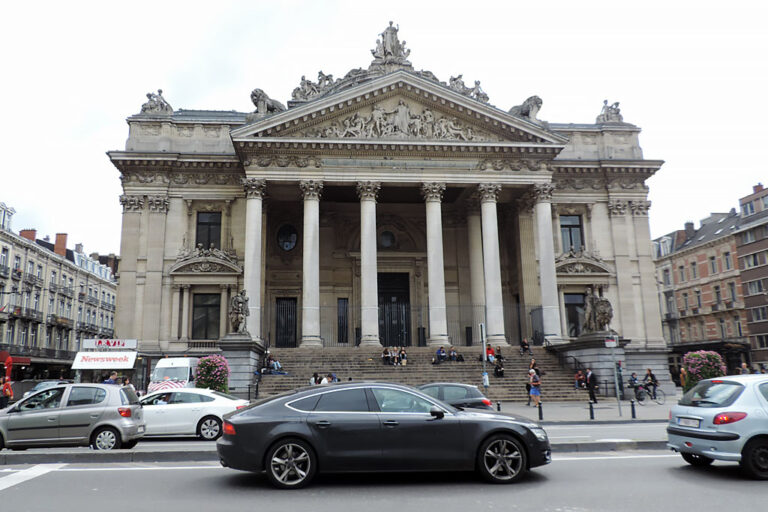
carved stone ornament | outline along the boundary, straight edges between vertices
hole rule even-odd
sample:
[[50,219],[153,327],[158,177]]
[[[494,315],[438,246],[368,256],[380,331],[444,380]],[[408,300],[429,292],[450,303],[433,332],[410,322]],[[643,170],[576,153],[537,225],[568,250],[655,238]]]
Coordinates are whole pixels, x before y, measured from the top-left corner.
[[371,50],[374,60],[370,67],[391,65],[402,67],[411,68],[411,64],[407,59],[411,51],[406,48],[406,41],[400,42],[398,35],[399,25],[395,28],[390,20],[389,25],[380,35],[382,37],[376,41],[376,48]]
[[467,87],[464,82],[461,74],[456,77],[451,76],[449,80],[448,87],[454,91],[477,100],[484,103],[488,103],[489,99],[488,95],[481,89],[479,80],[474,81],[474,87]]
[[241,290],[240,292],[232,296],[229,306],[228,313],[233,332],[235,333],[244,334],[249,333],[246,329],[246,317],[249,316],[249,310],[248,305],[249,299],[246,293],[246,290]]
[[300,182],[300,188],[304,199],[319,200],[322,194],[323,186],[323,182],[314,180],[306,180]]
[[170,202],[168,196],[147,196],[147,204],[149,212],[164,213],[168,212]]
[[541,121],[537,119],[537,115],[541,108],[543,103],[540,97],[535,95],[528,98],[520,105],[512,107],[509,111],[510,114],[537,123]]
[[447,186],[443,183],[433,182],[429,182],[427,183],[423,183],[421,188],[422,194],[426,202],[438,202],[442,201],[443,194]]
[[597,116],[596,121],[597,124],[615,122],[619,123],[623,122],[623,117],[620,113],[619,102],[615,102],[609,105],[608,100],[604,100],[602,109],[599,115]]
[[[593,287],[587,287],[585,298],[583,333],[602,332],[607,331],[613,316],[613,309],[611,304],[608,300],[601,296],[598,296],[593,293]],[[602,295],[602,289],[599,293]]]
[[611,200],[607,206],[609,215],[614,216],[618,216],[625,215],[627,211],[628,205],[628,201],[618,200]]
[[602,259],[597,250],[589,252],[582,247],[580,251],[576,251],[572,247],[569,251],[562,254],[555,259],[556,271],[559,274],[614,274],[609,265]]
[[198,258],[212,259],[230,263],[236,266],[238,265],[236,253],[232,247],[225,251],[218,249],[212,243],[208,248],[204,248],[202,242],[192,249],[189,248],[185,237],[184,236],[182,248],[177,253],[176,263],[180,263],[186,261]]
[[260,116],[285,111],[286,107],[281,103],[272,99],[260,88],[255,88],[251,93],[251,100],[256,108],[254,113]]
[[483,159],[478,164],[478,170],[490,170],[501,171],[505,170],[535,172],[539,171],[546,172],[553,170],[551,164],[543,160],[525,159]]
[[266,188],[266,181],[261,179],[255,178],[241,178],[241,183],[243,186],[247,198],[256,198],[263,199],[265,194]]
[[141,114],[154,114],[169,115],[173,113],[173,110],[169,103],[162,97],[162,89],[158,89],[157,93],[147,93],[148,101],[141,106]]
[[647,216],[651,205],[651,201],[630,201],[630,208],[632,215],[637,216]]
[[492,183],[483,183],[478,185],[478,193],[481,203],[490,202],[497,202],[498,199],[498,195],[501,190],[501,185]]
[[145,201],[143,196],[135,195],[121,195],[119,199],[120,203],[123,207],[123,212],[127,212],[140,211],[144,208]]
[[563,190],[567,189],[574,190],[582,190],[586,189],[597,190],[601,190],[605,188],[602,179],[598,177],[590,178],[558,178],[556,180],[557,188]]
[[405,138],[410,137],[434,140],[487,141],[487,138],[474,132],[472,127],[463,125],[458,119],[446,116],[438,117],[430,108],[423,108],[421,113],[417,114],[412,112],[410,106],[401,99],[392,111],[387,111],[380,105],[374,105],[370,116],[358,112],[344,119],[340,122],[335,121],[329,125],[304,133],[306,137],[329,138],[354,138],[359,139],[388,138]]
[[[307,80],[305,76],[301,77],[300,85],[293,90],[292,95],[292,100],[305,101],[322,95],[329,91],[333,86],[340,83],[341,79],[334,80],[333,75],[323,73],[322,70],[318,72],[318,79],[317,83]],[[359,71],[365,73],[363,69]]]
[[533,196],[537,202],[547,201],[551,201],[555,189],[555,185],[550,183],[545,183],[543,184],[537,184],[532,187],[532,192]]
[[378,193],[380,190],[380,183],[373,181],[366,181],[364,182],[358,182],[356,188],[357,193],[361,201],[362,200],[376,200]]
[[252,165],[263,168],[274,166],[281,167],[291,167],[304,168],[308,167],[321,168],[321,160],[317,158],[288,155],[260,155],[251,160],[247,160],[243,163],[246,167]]

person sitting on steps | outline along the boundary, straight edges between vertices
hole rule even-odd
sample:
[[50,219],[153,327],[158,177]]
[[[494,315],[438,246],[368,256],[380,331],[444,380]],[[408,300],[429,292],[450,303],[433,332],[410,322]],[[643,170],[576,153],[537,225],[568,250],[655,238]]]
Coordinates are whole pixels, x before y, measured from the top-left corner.
[[533,353],[527,338],[522,338],[519,344],[520,345],[520,349],[519,349],[521,358],[526,352],[528,352],[530,356],[533,356]]

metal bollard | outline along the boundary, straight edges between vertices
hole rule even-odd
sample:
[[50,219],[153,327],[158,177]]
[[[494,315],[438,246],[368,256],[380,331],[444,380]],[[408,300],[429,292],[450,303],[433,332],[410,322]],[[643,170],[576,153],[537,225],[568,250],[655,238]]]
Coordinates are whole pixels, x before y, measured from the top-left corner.
[[541,402],[539,402],[538,407],[538,417],[539,421],[542,421],[543,419],[543,411]]
[[501,412],[501,402],[499,401],[497,401],[497,411],[500,412]]
[[633,399],[630,400],[631,410],[631,415],[632,419],[636,419],[636,415],[635,400]]
[[589,404],[589,408],[590,420],[594,420],[594,413],[593,404],[590,400]]

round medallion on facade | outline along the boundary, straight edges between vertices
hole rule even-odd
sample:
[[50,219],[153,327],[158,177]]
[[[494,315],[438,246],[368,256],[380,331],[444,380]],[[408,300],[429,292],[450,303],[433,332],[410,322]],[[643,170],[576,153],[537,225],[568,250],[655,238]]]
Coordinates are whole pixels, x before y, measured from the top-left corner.
[[383,231],[379,236],[379,244],[382,249],[391,249],[395,247],[396,241],[395,235],[390,231]]
[[295,248],[298,239],[298,235],[297,231],[294,226],[288,224],[281,226],[278,231],[277,236],[278,245],[282,251],[290,251]]

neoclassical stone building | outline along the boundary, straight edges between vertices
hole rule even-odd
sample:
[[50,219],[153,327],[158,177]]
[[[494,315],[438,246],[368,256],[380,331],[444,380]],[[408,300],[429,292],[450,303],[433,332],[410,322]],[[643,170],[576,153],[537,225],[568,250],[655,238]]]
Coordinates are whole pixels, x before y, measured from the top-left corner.
[[378,40],[368,69],[356,68],[339,80],[320,72],[316,83],[303,77],[286,108],[258,88],[251,93],[256,112],[173,110],[161,93],[150,94],[140,113],[128,118],[129,136],[125,150],[108,152],[111,161],[121,171],[123,216],[117,327],[118,336],[139,339],[144,354],[202,353],[218,348],[219,339],[230,330],[227,309],[232,296],[243,288],[249,296],[247,330],[257,345],[314,347],[367,345],[468,344],[478,341],[478,324],[483,321],[492,344],[517,343],[521,337],[571,344],[582,332],[587,288],[608,299],[614,308],[610,327],[629,341],[626,351],[664,351],[651,251],[646,180],[660,168],[662,161],[644,159],[638,141],[639,128],[622,120],[618,105],[605,102],[595,123],[559,124],[537,119],[542,100],[535,96],[508,111],[492,105],[478,82],[467,88],[460,75],[442,83],[432,72],[415,70],[391,23]]

